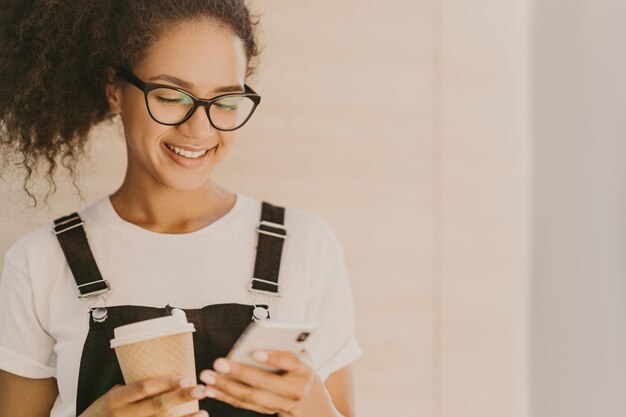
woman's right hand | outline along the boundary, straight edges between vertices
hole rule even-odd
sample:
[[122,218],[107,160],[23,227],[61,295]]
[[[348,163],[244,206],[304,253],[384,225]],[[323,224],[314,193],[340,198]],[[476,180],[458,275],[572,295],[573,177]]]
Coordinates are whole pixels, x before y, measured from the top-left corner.
[[[181,404],[195,400],[204,399],[206,386],[202,385],[195,385],[195,381],[181,380],[181,376],[170,375],[150,378],[134,382],[127,385],[115,385],[82,413],[79,417],[152,417]],[[202,410],[196,413],[190,414],[184,417],[208,417],[208,413]]]

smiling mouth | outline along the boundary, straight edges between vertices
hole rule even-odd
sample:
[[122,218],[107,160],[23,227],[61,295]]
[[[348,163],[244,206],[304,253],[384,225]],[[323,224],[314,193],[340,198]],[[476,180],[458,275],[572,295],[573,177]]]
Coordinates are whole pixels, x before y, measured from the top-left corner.
[[191,159],[195,159],[199,158],[203,156],[209,151],[215,148],[213,148],[206,150],[196,152],[190,151],[165,143],[165,145],[168,149],[177,154],[186,158]]

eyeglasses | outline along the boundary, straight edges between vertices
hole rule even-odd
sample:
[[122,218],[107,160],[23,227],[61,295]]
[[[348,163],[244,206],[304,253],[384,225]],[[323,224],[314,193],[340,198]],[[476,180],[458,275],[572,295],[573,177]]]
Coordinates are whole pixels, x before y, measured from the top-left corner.
[[241,127],[250,119],[261,99],[255,91],[244,83],[245,91],[242,93],[231,93],[220,95],[210,99],[198,99],[185,90],[164,84],[146,83],[124,68],[118,67],[117,71],[124,79],[144,92],[146,105],[151,118],[158,123],[169,126],[180,125],[190,118],[199,106],[204,106],[210,123],[214,128],[223,131],[232,131]]

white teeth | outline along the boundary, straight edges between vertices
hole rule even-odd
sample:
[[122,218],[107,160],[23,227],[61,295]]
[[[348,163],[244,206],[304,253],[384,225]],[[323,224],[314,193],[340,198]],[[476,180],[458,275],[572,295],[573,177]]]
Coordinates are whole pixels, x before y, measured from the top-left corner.
[[197,158],[203,155],[207,152],[209,152],[207,150],[196,152],[194,152],[183,149],[167,144],[166,145],[167,147],[175,152],[180,155],[189,158]]

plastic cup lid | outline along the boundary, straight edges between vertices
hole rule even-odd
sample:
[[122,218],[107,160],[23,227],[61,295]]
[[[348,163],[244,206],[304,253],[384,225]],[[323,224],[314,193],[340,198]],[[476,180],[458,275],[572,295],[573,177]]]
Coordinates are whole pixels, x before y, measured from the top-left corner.
[[111,348],[115,348],[124,345],[166,336],[195,331],[194,323],[188,323],[184,311],[180,309],[172,309],[172,315],[142,321],[118,327],[114,329],[114,339],[110,340]]

